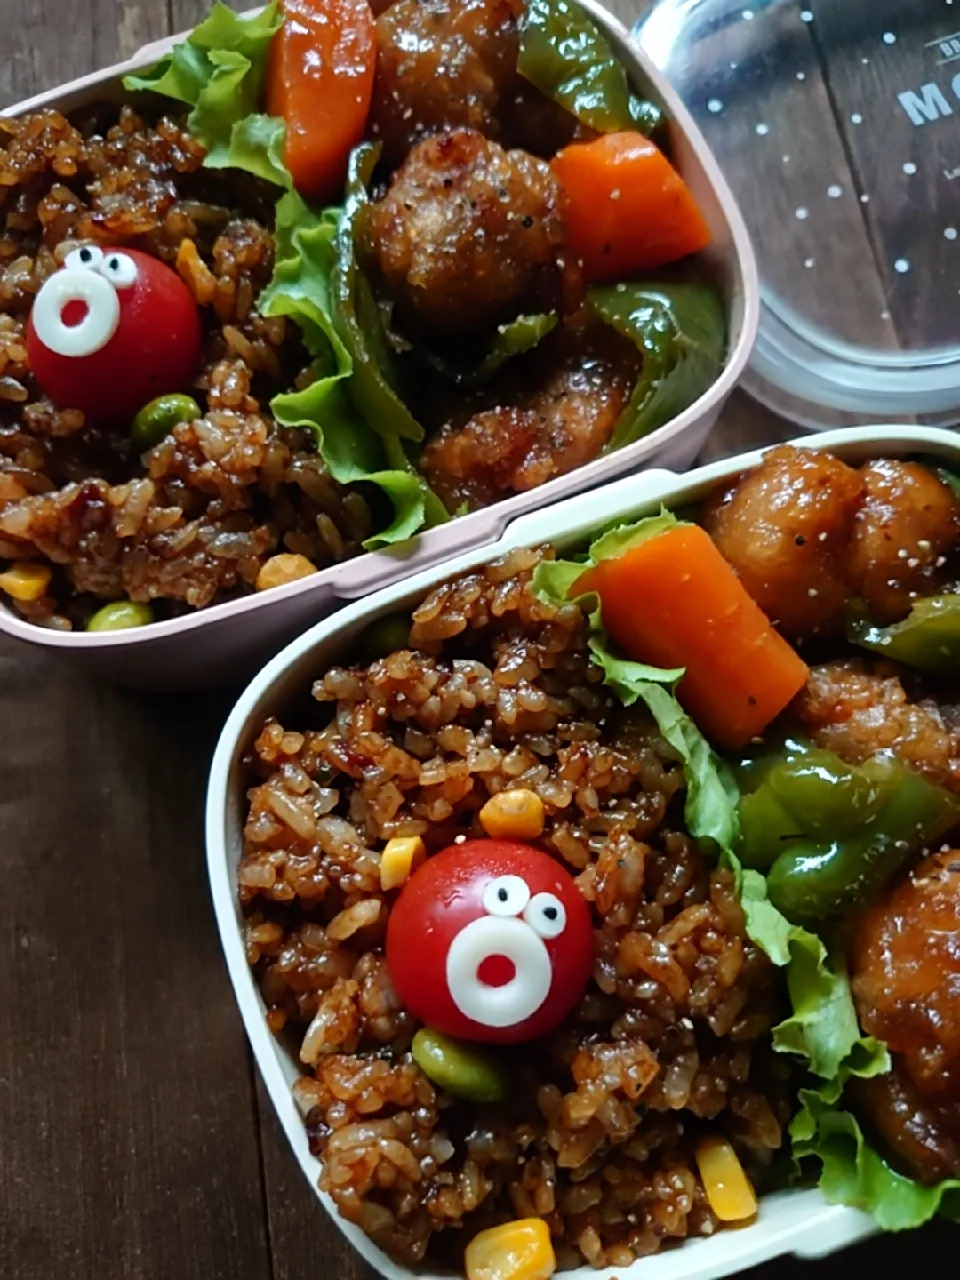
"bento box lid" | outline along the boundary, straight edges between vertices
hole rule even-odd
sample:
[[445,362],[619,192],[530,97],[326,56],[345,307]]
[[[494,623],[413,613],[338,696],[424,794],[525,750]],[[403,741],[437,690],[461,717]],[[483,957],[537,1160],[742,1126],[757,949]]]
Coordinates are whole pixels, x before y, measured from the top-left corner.
[[766,405],[810,428],[917,417],[944,425],[960,422],[960,209],[960,0],[933,0],[854,4],[844,0],[659,0],[635,30],[646,53],[667,76],[698,123],[742,206],[760,262],[762,306],[759,337],[744,385]]

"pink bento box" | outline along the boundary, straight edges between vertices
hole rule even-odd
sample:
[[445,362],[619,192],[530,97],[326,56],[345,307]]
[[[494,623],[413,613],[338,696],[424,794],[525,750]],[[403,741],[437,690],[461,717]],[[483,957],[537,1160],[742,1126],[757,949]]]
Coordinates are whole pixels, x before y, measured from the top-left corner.
[[[644,439],[590,463],[572,473],[431,530],[401,546],[356,557],[287,586],[135,630],[97,633],[50,631],[26,622],[0,603],[0,632],[60,653],[91,674],[116,683],[155,689],[192,689],[212,687],[240,679],[296,635],[346,602],[367,596],[445,560],[494,543],[516,517],[653,465],[683,469],[696,459],[724,403],[743,372],[755,338],[760,304],[755,258],[740,212],[703,138],[686,109],[625,28],[595,0],[578,0],[607,36],[628,71],[634,90],[661,101],[670,115],[674,160],[704,211],[713,236],[712,246],[703,256],[724,296],[728,325],[728,352],[723,370],[712,388],[685,412]],[[150,65],[181,37],[172,37],[144,47],[134,58],[16,104],[3,113],[12,117],[43,106],[71,111],[95,100],[122,95],[121,77]]]

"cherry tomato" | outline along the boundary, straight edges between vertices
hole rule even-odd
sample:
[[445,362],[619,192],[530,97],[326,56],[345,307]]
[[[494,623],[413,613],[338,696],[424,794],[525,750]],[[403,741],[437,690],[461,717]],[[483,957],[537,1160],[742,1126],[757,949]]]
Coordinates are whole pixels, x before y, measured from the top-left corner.
[[63,267],[46,281],[35,300],[28,327],[27,345],[30,367],[41,390],[59,407],[81,409],[88,418],[103,425],[126,424],[142,406],[160,394],[178,391],[189,382],[200,360],[202,330],[198,308],[187,287],[175,272],[156,259],[142,252],[84,246],[69,254]]
[[530,845],[492,838],[451,846],[426,861],[405,885],[390,914],[387,933],[387,962],[395,989],[409,1011],[430,1028],[453,1037],[493,1044],[512,1044],[534,1039],[554,1029],[581,999],[593,968],[595,945],[589,907],[569,874],[552,858]]

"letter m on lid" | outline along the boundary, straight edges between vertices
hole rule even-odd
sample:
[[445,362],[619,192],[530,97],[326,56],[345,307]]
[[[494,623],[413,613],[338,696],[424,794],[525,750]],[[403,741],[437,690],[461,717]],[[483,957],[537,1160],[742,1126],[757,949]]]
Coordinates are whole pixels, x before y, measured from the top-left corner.
[[953,114],[952,108],[938,85],[931,82],[923,85],[919,94],[912,91],[905,92],[898,95],[898,100],[915,126],[919,126]]

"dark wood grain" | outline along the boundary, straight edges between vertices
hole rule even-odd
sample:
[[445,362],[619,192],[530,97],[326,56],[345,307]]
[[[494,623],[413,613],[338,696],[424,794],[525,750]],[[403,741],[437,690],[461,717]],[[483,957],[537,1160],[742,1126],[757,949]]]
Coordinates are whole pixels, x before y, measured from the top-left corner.
[[[203,871],[201,809],[207,761],[230,696],[157,699],[93,686],[48,656],[0,640],[0,1276],[5,1280],[47,1280],[60,1273],[87,1280],[371,1280],[371,1273],[344,1244],[302,1179],[251,1065],[217,945]],[[203,0],[0,0],[0,103],[8,103],[134,52],[142,43],[190,26],[207,8]],[[757,1272],[753,1280],[837,1280],[857,1270],[890,1275],[886,1264],[932,1263],[941,1251],[943,1232],[931,1231],[899,1243],[876,1242],[812,1268],[786,1260]],[[706,456],[717,457],[792,434],[793,430],[738,392],[709,444]],[[639,0],[618,0],[621,17],[634,21]],[[811,102],[824,109],[819,87]]]

